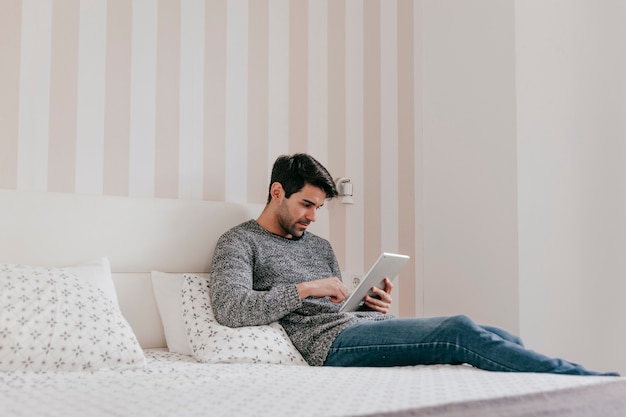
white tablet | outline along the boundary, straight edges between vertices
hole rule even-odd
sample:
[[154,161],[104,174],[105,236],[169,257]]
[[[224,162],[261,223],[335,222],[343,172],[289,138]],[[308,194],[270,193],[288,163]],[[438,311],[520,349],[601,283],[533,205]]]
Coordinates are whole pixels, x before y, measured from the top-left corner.
[[405,255],[390,253],[382,253],[354,291],[351,294],[340,308],[340,312],[355,311],[362,305],[364,297],[368,294],[373,295],[371,289],[375,286],[384,290],[384,278],[386,277],[393,281],[401,269],[411,257]]

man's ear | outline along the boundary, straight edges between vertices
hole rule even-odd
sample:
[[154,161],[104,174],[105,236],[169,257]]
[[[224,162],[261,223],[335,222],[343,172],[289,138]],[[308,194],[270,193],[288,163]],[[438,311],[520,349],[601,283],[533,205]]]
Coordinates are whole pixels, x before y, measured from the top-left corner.
[[283,195],[284,197],[284,190],[282,186],[279,182],[275,182],[271,184],[270,194],[273,200],[276,199],[280,199]]

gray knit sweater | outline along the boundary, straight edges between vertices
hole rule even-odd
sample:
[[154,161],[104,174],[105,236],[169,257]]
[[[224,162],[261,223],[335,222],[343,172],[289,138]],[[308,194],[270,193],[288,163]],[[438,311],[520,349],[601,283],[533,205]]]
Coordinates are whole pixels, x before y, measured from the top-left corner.
[[329,242],[307,231],[300,239],[294,240],[281,237],[264,230],[254,219],[233,228],[220,237],[213,257],[210,283],[211,301],[216,319],[219,323],[232,327],[262,325],[277,321],[283,326],[293,343],[310,365],[323,365],[331,345],[339,333],[351,324],[363,319],[380,320],[392,317],[371,311],[339,313],[340,304],[334,303],[328,297],[322,298],[310,297],[301,301],[296,286],[300,282],[331,277],[341,277],[337,261]]

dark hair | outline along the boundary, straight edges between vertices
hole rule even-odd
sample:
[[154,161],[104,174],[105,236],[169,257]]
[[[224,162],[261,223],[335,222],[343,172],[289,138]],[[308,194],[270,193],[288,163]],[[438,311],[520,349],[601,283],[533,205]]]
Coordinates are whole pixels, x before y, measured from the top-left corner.
[[285,192],[285,197],[288,198],[294,193],[298,192],[307,184],[320,188],[326,193],[326,198],[335,198],[338,194],[334,181],[330,174],[323,165],[310,155],[302,153],[297,153],[292,155],[282,155],[277,158],[272,169],[270,184],[270,189],[267,202],[271,202],[271,185],[276,182],[281,184]]

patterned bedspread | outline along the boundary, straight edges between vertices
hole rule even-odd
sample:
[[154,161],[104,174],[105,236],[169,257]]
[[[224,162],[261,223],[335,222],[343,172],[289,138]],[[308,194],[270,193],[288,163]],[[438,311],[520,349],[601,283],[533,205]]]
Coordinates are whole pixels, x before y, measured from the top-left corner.
[[466,366],[425,366],[390,368],[337,368],[252,364],[200,364],[190,356],[159,351],[146,351],[148,366],[141,369],[60,372],[31,372],[17,371],[0,373],[0,415],[4,417],[25,416],[134,416],[138,417],[185,416],[347,416],[394,412],[465,401],[498,398],[598,384],[616,378],[563,376],[543,374],[514,374],[486,372]]

